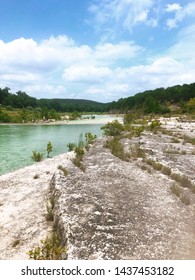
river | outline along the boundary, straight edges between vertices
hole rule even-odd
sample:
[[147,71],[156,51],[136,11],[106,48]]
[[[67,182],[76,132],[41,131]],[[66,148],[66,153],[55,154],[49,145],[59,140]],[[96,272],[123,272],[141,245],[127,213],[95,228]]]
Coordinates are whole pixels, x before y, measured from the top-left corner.
[[81,133],[83,133],[83,140],[86,132],[90,132],[97,135],[98,137],[102,136],[102,132],[101,128],[103,124],[114,119],[110,117],[98,116],[94,121],[83,120],[83,123],[79,123],[78,121],[69,122],[68,126],[67,124],[58,125],[4,125],[0,126],[0,175],[23,167],[35,163],[31,158],[33,149],[45,154],[44,155],[45,159],[47,155],[46,148],[49,141],[52,143],[53,149],[50,156],[54,156],[68,151],[67,144],[70,143],[77,143],[77,142]]

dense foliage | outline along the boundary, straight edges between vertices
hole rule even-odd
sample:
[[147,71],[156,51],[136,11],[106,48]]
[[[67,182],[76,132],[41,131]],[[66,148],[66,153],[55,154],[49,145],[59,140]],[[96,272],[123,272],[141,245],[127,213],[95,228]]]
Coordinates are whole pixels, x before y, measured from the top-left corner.
[[106,104],[88,100],[78,99],[37,99],[26,94],[25,92],[19,91],[14,94],[10,93],[10,89],[6,87],[3,89],[0,88],[0,122],[34,122],[41,119],[46,120],[51,119],[56,120],[60,120],[61,118],[60,114],[68,112],[70,120],[79,118],[83,112],[97,112],[130,113],[124,121],[127,123],[134,117],[138,115],[157,114],[163,114],[172,112],[177,113],[190,113],[194,114],[195,110],[195,83],[190,84],[178,85],[166,88],[158,88],[154,90],[149,90],[126,98],[122,98],[117,101],[115,101]]
[[14,94],[10,93],[10,89],[7,87],[3,89],[0,88],[0,104],[4,106],[10,106],[10,108],[45,108],[48,110],[52,110],[52,109],[58,112],[75,112],[73,111],[82,112],[105,112],[106,108],[106,104],[88,100],[78,99],[37,99],[26,94],[25,92],[19,91]]
[[142,93],[139,93],[133,96],[126,98],[122,98],[115,102],[108,104],[108,110],[113,111],[118,111],[125,112],[133,110],[141,110],[144,114],[153,113],[161,114],[170,112],[171,106],[178,106],[184,112],[188,111],[188,109],[192,111],[194,110],[194,102],[193,100],[189,102],[189,100],[195,98],[195,83],[190,84],[178,85],[172,87],[164,88],[158,88],[154,90],[149,90]]

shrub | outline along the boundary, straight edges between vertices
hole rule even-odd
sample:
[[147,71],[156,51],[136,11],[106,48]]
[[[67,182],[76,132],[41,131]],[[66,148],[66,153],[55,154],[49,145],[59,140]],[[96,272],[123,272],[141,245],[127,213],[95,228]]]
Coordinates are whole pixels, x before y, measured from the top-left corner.
[[118,120],[115,120],[111,122],[101,127],[101,128],[104,132],[104,135],[107,136],[117,136],[121,134],[124,130],[124,126],[120,123],[119,124]]
[[117,157],[121,159],[122,160],[126,160],[124,161],[128,160],[128,156],[129,157],[124,151],[123,146],[119,140],[118,138],[114,137],[113,139],[109,140],[106,141],[105,146],[105,147],[110,149],[112,154]]
[[63,260],[66,252],[66,249],[60,245],[59,239],[56,233],[53,232],[51,236],[52,237],[48,237],[44,240],[41,240],[41,246],[38,246],[28,252],[30,259],[37,260]]
[[72,159],[73,164],[79,168],[83,171],[85,171],[85,166],[83,164],[82,159],[83,161],[84,149],[82,148],[77,146],[75,149],[76,156],[74,156],[76,157]]
[[49,141],[47,145],[47,156],[49,159],[49,154],[51,153],[53,148],[51,142]]
[[69,151],[73,151],[75,149],[76,145],[75,143],[69,143],[67,144],[68,150]]
[[31,157],[34,161],[39,162],[43,159],[43,155],[45,154],[39,152],[35,150],[32,152],[32,156]]
[[158,120],[153,120],[149,126],[150,130],[153,131],[157,131],[158,129],[161,125],[160,121]]
[[85,138],[87,145],[93,143],[94,141],[97,137],[94,133],[94,135],[89,132],[85,134]]

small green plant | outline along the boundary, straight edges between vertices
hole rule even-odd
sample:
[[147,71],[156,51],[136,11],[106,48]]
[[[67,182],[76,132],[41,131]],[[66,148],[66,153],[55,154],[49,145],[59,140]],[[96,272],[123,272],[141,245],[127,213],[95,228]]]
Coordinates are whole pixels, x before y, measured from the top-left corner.
[[149,129],[154,132],[158,132],[156,131],[160,128],[161,124],[159,120],[153,120],[149,126]]
[[124,130],[124,126],[120,123],[119,124],[118,120],[115,120],[111,122],[101,127],[101,128],[104,132],[104,135],[107,136],[117,136],[121,134]]
[[65,257],[66,249],[62,246],[60,244],[59,238],[55,232],[52,232],[51,236],[46,238],[45,240],[41,240],[41,245],[36,247],[28,252],[30,259],[37,260],[61,260],[65,259]]
[[43,155],[45,154],[39,152],[35,150],[32,152],[32,156],[31,157],[34,161],[39,162],[43,159]]
[[127,161],[129,157],[127,153],[124,152],[124,149],[122,144],[117,137],[112,138],[114,139],[108,140],[107,140],[104,146],[105,148],[109,148],[110,149],[112,154],[117,157],[121,159],[122,160]]
[[79,139],[77,144],[76,147],[80,148],[84,148],[84,144],[83,135],[82,132],[79,136]]
[[47,145],[47,156],[49,159],[49,156],[52,151],[53,147],[50,141],[49,141]]
[[54,212],[55,202],[55,198],[52,194],[47,201],[46,206],[46,208],[47,212],[45,216],[47,221],[54,221]]
[[92,144],[95,140],[97,137],[94,133],[94,135],[89,132],[85,134],[85,138],[87,145]]
[[83,135],[81,134],[80,134],[78,142],[77,146],[76,144],[74,149],[76,156],[75,154],[75,158],[72,159],[73,164],[78,167],[83,171],[85,171],[85,167],[83,163],[83,158],[85,151],[84,149],[85,147],[83,139]]
[[60,165],[59,164],[58,169],[61,170],[63,172],[64,176],[67,176],[68,175],[68,171],[64,166]]
[[76,145],[75,143],[69,143],[67,144],[68,150],[69,151],[73,151],[75,149]]

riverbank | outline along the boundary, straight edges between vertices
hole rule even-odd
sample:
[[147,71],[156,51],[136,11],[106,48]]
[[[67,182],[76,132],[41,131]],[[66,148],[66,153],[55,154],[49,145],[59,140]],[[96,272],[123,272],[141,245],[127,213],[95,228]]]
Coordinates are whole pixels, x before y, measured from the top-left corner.
[[83,124],[105,124],[112,121],[116,119],[120,121],[121,122],[123,121],[123,117],[122,116],[110,115],[97,115],[94,119],[90,118],[83,118],[76,120],[68,120],[52,121],[40,120],[36,122],[20,123],[1,123],[0,121],[0,125],[20,125],[28,126],[47,125],[64,125]]

